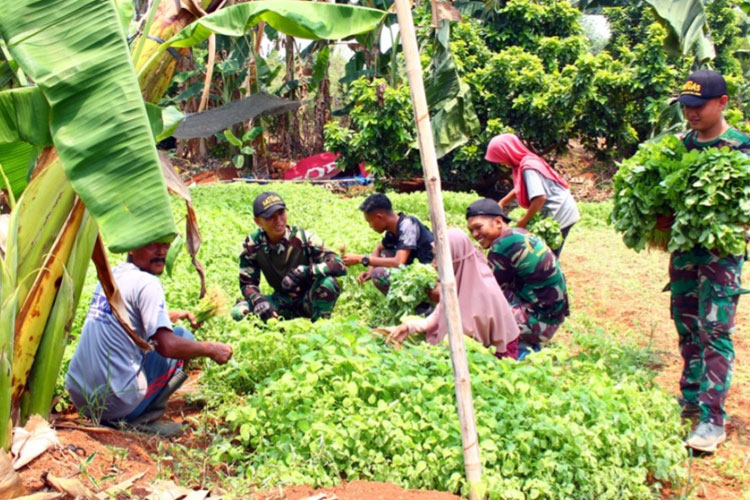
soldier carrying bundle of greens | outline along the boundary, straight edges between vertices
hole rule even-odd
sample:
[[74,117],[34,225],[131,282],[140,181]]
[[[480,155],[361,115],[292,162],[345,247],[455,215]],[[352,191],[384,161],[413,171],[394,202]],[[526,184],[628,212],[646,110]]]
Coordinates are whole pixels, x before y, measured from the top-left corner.
[[[739,295],[747,292],[740,284],[744,254],[724,255],[696,244],[690,251],[674,251],[671,255],[669,268],[671,299],[671,312],[679,337],[679,347],[684,363],[680,386],[682,394],[681,404],[683,417],[698,416],[701,422],[685,441],[688,448],[712,453],[726,438],[724,404],[730,384],[734,353],[731,335],[734,330],[734,318]],[[728,101],[727,86],[722,75],[716,72],[701,70],[690,75],[676,100],[682,105],[691,130],[683,136],[682,141],[688,151],[725,147],[745,153],[750,152],[750,138],[729,125],[722,115]],[[657,222],[660,229],[669,230],[676,221],[673,214],[660,217]]]
[[[321,239],[306,230],[293,226],[288,226],[286,205],[278,193],[264,192],[255,199],[253,205],[254,219],[259,228],[246,238],[240,258],[239,284],[243,298],[232,309],[233,319],[240,320],[251,312],[264,320],[280,317],[287,319],[307,317],[313,320],[329,317],[340,294],[340,287],[335,277],[346,274],[346,267],[338,255],[325,247]],[[274,290],[272,295],[263,295],[260,291],[260,280],[261,272]]]

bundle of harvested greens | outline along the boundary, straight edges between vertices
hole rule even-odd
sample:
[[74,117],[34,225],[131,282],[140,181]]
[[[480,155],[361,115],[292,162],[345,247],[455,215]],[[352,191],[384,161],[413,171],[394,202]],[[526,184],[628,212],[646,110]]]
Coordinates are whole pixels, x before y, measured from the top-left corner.
[[674,210],[670,203],[669,191],[676,188],[676,182],[680,177],[684,178],[685,164],[681,161],[686,150],[680,139],[675,136],[667,136],[659,141],[643,143],[636,154],[622,163],[614,177],[614,186],[613,207],[610,220],[617,231],[622,233],[625,245],[638,251],[643,250],[646,246],[667,249],[670,233],[657,228],[657,216],[670,216]]
[[197,323],[201,323],[216,316],[226,314],[228,310],[229,301],[227,297],[221,289],[217,287],[212,287],[208,289],[206,294],[194,311]]
[[[643,144],[635,155],[623,163],[614,178],[614,205],[611,218],[616,230],[622,233],[626,245],[639,251],[648,245],[670,251],[689,250],[698,245],[722,255],[744,253],[746,248],[745,229],[750,223],[750,159],[743,153],[726,147],[687,151],[677,137],[669,136],[657,142]],[[657,217],[675,215],[669,231],[657,230]]]
[[559,222],[550,217],[543,217],[539,214],[536,214],[529,222],[527,226],[527,230],[543,240],[551,250],[556,250],[561,247],[564,241]]

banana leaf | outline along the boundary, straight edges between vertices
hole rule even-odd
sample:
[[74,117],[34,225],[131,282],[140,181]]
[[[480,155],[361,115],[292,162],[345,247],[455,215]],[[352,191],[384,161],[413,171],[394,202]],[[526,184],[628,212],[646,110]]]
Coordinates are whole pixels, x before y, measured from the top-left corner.
[[434,42],[434,52],[431,64],[430,74],[425,80],[425,86],[426,98],[433,115],[431,119],[436,154],[439,159],[454,149],[468,142],[470,138],[478,133],[480,124],[473,106],[470,87],[464,82],[460,78],[451,53],[449,39],[450,29],[448,20],[441,20],[439,29],[435,31]]
[[49,122],[50,108],[41,90],[35,86],[7,90],[0,92],[0,144],[7,144],[21,141],[37,146],[48,146],[52,144],[52,140],[49,129]]
[[696,45],[696,56],[700,62],[715,58],[715,50],[713,44],[706,36],[705,32],[706,16],[702,0],[647,0],[648,4],[653,8],[657,16],[669,28],[669,35],[665,43],[667,48],[684,55],[689,54]]
[[112,251],[122,252],[159,240],[171,240],[177,232],[147,115],[114,2],[97,0],[51,0],[47,2],[15,0],[5,3],[0,12],[0,32],[12,57],[39,87],[51,108],[49,128],[55,146],[68,178],[98,224]]
[[346,5],[290,0],[263,0],[230,6],[197,20],[160,46],[158,54],[170,47],[191,47],[204,41],[213,33],[231,36],[242,36],[252,27],[263,21],[280,32],[296,37],[313,40],[322,39],[339,39],[369,31],[376,27],[386,13],[380,10]]
[[1,181],[0,188],[9,188],[15,197],[19,197],[26,186],[28,182],[28,175],[34,164],[38,153],[38,149],[32,145],[24,142],[17,142],[10,144],[0,144],[0,167],[3,171],[3,174],[9,183],[5,186],[5,180]]

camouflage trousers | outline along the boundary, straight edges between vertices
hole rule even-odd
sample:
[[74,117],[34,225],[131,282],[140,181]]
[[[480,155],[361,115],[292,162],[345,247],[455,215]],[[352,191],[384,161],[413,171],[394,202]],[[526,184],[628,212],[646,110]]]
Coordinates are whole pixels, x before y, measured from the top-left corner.
[[522,301],[511,292],[503,291],[513,312],[515,319],[520,331],[519,342],[536,346],[551,339],[562,323],[562,321],[555,323],[539,317],[530,306]]
[[744,257],[740,255],[720,256],[702,247],[698,246],[689,251],[672,253],[669,267],[671,299],[671,314],[679,335],[679,347],[684,363],[680,386],[684,399],[691,403],[698,404],[701,410],[701,421],[724,426],[725,415],[724,404],[730,385],[735,354],[731,335],[734,331],[734,319],[739,295],[748,292],[741,288],[741,273]]
[[[336,302],[341,292],[340,286],[335,278],[329,276],[314,281],[308,290],[299,297],[292,297],[286,293],[277,292],[263,297],[277,310],[279,315],[285,319],[291,319],[299,317],[307,317],[314,321],[318,319],[330,317]],[[241,300],[232,308],[231,315],[236,320],[240,320],[246,315],[252,313],[252,308],[247,301]]]

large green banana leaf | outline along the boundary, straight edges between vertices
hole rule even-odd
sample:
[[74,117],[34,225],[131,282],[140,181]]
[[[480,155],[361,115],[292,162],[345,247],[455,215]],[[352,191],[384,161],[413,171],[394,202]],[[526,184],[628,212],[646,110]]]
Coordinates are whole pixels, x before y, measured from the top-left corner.
[[[21,142],[17,142],[10,144],[0,144],[0,168],[2,168],[4,178],[0,184],[0,188],[10,188],[15,198],[19,197],[26,186],[28,181],[28,173],[33,166],[38,153],[38,149],[29,143]],[[4,185],[7,179],[8,186]]]
[[314,40],[319,39],[339,39],[371,30],[382,20],[386,13],[380,10],[354,6],[293,0],[264,0],[234,5],[220,10],[198,20],[188,26],[161,46],[159,52],[164,52],[169,46],[182,47],[193,46],[205,40],[213,33],[231,36],[241,36],[262,20],[280,32],[297,37]]
[[52,141],[49,130],[49,117],[50,111],[49,106],[43,94],[38,87],[33,86],[7,90],[0,92],[0,145],[20,141],[41,147],[51,145]]
[[695,45],[697,59],[701,61],[715,58],[715,51],[712,43],[705,34],[706,17],[703,0],[645,0],[653,8],[657,15],[669,29],[670,35],[666,42],[667,47],[683,54],[690,54]]
[[119,18],[113,0],[51,0],[45,1],[16,0],[5,3],[0,11],[0,34],[13,58],[38,86],[50,106],[49,130],[69,180],[96,220],[111,250],[117,252],[139,247],[154,241],[172,239],[177,232],[147,115]]
[[470,86],[461,80],[450,51],[450,26],[448,20],[440,20],[440,28],[436,30],[434,38],[434,52],[429,76],[425,80],[426,97],[432,115],[431,119],[436,154],[439,159],[454,149],[466,143],[470,138],[478,133],[480,124],[472,103]]

